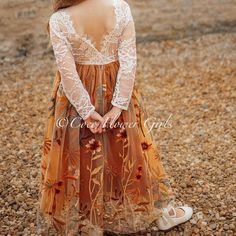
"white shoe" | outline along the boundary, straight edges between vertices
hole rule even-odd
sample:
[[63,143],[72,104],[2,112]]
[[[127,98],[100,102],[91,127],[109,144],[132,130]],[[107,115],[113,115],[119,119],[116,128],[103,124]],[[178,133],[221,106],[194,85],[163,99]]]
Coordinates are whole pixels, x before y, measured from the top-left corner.
[[[157,223],[159,230],[167,231],[176,226],[189,220],[192,216],[193,212],[192,208],[188,206],[184,206],[174,207],[170,204],[165,208],[162,208],[162,212],[161,215],[156,222],[158,222]],[[176,209],[182,209],[185,213],[184,215],[180,217],[176,217]],[[171,215],[168,213],[172,210],[174,214],[172,215]]]

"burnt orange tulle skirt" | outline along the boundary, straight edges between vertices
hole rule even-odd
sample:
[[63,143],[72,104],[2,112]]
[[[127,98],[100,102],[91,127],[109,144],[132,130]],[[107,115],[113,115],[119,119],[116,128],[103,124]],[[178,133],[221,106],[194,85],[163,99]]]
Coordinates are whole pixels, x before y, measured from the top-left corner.
[[[86,127],[76,111],[65,95],[60,84],[61,76],[57,71],[54,81],[48,109],[42,155],[41,168],[40,196],[38,214],[38,231],[40,235],[104,235],[104,233],[129,234],[144,230],[159,216],[158,208],[162,202],[168,202],[174,199],[167,175],[162,165],[157,148],[145,122],[147,115],[144,107],[141,93],[135,84],[128,111],[123,110],[117,121],[117,126],[101,134],[94,134]],[[77,65],[77,71],[86,89],[97,112],[103,115],[111,109],[111,101],[120,63],[116,61],[105,65]]]

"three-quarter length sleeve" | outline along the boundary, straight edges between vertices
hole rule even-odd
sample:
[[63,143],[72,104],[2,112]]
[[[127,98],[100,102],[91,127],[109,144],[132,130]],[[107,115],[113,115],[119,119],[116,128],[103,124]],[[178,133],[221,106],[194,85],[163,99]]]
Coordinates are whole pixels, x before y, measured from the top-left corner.
[[76,69],[76,66],[73,55],[70,48],[70,45],[65,35],[61,29],[61,22],[59,13],[55,13],[50,17],[49,24],[50,34],[50,38],[52,45],[56,61],[57,67],[60,73],[63,90],[65,94],[70,102],[75,108],[78,113],[84,120],[88,118],[95,109],[91,102],[90,97],[81,80]]
[[119,39],[118,55],[120,66],[118,71],[116,83],[111,104],[124,110],[128,109],[133,90],[135,80],[136,66],[137,62],[136,49],[136,38],[135,27],[131,11],[129,6],[126,2],[125,6],[125,10],[122,15],[123,15],[124,28],[121,35]]

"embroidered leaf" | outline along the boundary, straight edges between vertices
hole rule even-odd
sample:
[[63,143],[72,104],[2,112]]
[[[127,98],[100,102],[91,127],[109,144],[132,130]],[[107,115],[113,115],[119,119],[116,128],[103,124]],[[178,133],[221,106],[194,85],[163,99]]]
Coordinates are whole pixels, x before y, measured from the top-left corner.
[[92,160],[95,160],[103,156],[101,155],[96,155],[92,157]]
[[133,167],[135,163],[130,160],[129,159],[128,164],[129,169],[133,168]]
[[58,223],[62,225],[65,225],[65,221],[64,221],[61,219],[54,217],[52,218]]
[[75,176],[65,176],[66,180],[67,179],[77,180],[77,177]]
[[99,181],[95,178],[92,178],[92,181],[96,184],[100,185]]
[[134,210],[134,212],[143,211],[144,211],[146,210],[142,208],[138,208]]
[[94,175],[98,173],[102,168],[102,166],[100,166],[96,168],[92,171],[91,175]]

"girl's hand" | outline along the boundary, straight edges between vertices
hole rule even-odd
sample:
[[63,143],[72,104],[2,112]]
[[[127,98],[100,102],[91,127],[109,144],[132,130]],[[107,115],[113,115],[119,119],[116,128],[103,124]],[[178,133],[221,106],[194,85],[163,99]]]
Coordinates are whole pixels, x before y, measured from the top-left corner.
[[102,116],[100,114],[95,111],[85,120],[85,123],[92,133],[102,133],[103,129],[102,128],[102,124],[104,120]]
[[103,120],[102,124],[101,124],[104,129],[108,124],[111,127],[109,128],[113,128],[113,126],[116,121],[119,117],[122,111],[122,109],[114,106],[113,105],[112,109],[103,116]]

